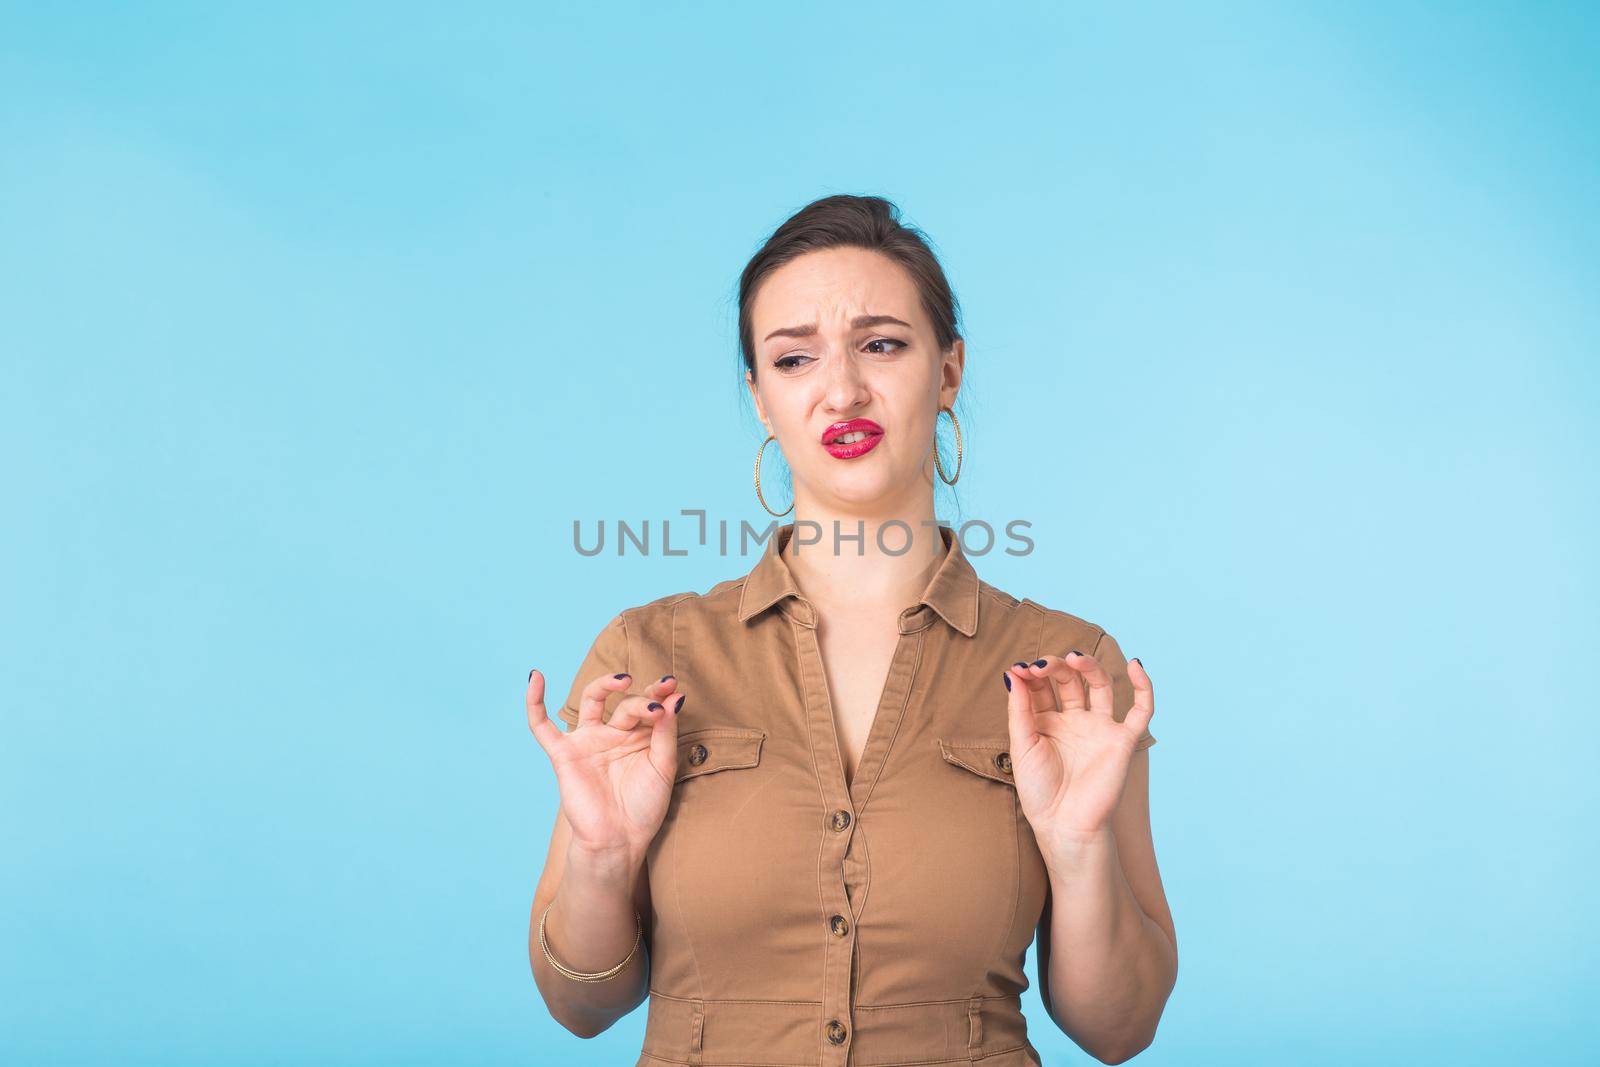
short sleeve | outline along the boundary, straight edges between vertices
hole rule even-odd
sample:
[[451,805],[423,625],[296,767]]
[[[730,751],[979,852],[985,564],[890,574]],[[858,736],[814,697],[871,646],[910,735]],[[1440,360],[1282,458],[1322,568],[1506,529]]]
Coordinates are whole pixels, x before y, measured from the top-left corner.
[[[569,732],[578,727],[579,707],[583,691],[592,680],[601,675],[611,675],[630,671],[626,621],[620,613],[610,621],[594,639],[571,684],[564,704],[558,711],[558,717],[567,724]],[[616,705],[626,694],[626,690],[608,693],[603,721],[608,720]]]
[[[1103,633],[1097,645],[1091,654],[1106,670],[1112,679],[1113,693],[1113,718],[1119,722],[1124,721],[1133,704],[1134,690],[1128,672],[1126,659],[1116,640],[1108,633]],[[1135,751],[1146,748],[1157,742],[1147,727],[1142,733],[1135,746]]]

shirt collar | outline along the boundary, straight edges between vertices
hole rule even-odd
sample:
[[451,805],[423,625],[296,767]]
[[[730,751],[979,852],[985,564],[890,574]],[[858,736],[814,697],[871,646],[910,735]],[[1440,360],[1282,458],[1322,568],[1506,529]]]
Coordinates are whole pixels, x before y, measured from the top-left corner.
[[[927,626],[929,608],[956,630],[969,637],[976,633],[978,620],[979,578],[963,551],[955,530],[941,524],[938,528],[944,545],[944,555],[917,605],[902,612],[900,619],[902,633],[909,633]],[[740,620],[745,621],[775,605],[805,626],[816,626],[815,611],[803,595],[788,565],[781,554],[794,532],[794,522],[779,527],[768,540],[762,555],[744,581],[737,613]]]

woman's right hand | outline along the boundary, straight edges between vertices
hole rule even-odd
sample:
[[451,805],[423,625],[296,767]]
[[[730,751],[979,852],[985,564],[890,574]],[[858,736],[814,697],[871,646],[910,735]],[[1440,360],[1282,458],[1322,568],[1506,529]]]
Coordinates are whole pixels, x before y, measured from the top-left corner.
[[621,860],[632,867],[641,864],[669,806],[677,764],[677,712],[685,695],[676,691],[677,679],[669,677],[646,687],[645,695],[629,694],[618,703],[608,720],[603,720],[607,695],[629,688],[630,675],[604,675],[591,680],[581,693],[578,728],[567,733],[550,720],[544,705],[545,679],[540,671],[531,671],[526,697],[529,728],[549,758],[557,776],[561,807],[572,829],[572,846],[600,859]]

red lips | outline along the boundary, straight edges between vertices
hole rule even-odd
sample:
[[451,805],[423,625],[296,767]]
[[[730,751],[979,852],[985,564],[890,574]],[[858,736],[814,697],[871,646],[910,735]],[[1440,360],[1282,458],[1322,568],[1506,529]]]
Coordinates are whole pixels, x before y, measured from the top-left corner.
[[[856,418],[830,425],[821,435],[821,442],[830,455],[842,459],[856,458],[869,452],[882,440],[884,432],[881,426],[874,421],[866,418]],[[848,442],[838,442],[839,437],[853,434],[865,434],[865,436]]]

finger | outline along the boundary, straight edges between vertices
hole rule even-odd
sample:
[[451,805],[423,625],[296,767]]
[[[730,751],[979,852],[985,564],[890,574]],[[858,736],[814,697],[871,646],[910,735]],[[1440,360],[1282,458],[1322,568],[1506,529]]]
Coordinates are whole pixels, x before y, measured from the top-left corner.
[[1092,656],[1073,649],[1065,659],[1070,668],[1080,673],[1087,689],[1089,711],[1109,717],[1113,717],[1113,696],[1112,679],[1103,666]]
[[677,745],[679,710],[686,696],[680,693],[665,703],[665,713],[658,716],[654,724],[651,739],[649,758],[666,782],[671,783],[675,781],[677,765]]
[[579,704],[579,727],[589,723],[600,723],[604,720],[606,699],[613,693],[626,689],[631,682],[631,676],[625,672],[619,674],[598,676],[589,682],[581,692]]
[[1123,722],[1137,733],[1141,734],[1147,729],[1154,711],[1153,685],[1141,662],[1136,657],[1128,661],[1127,672],[1134,691],[1133,704]]
[[1056,697],[1048,678],[1034,668],[1038,661],[1033,663],[1025,662],[1014,663],[1009,671],[1014,680],[1018,680],[1029,691],[1032,709],[1036,713],[1044,713],[1056,710]]
[[1010,754],[1014,761],[1030,750],[1038,740],[1035,718],[1034,699],[1027,685],[1017,683],[1017,671],[1014,665],[1001,675],[1008,682],[1007,715]]
[[548,753],[554,743],[558,743],[555,739],[564,736],[564,732],[553,723],[548,716],[544,701],[545,693],[545,679],[541,672],[536,669],[530,671],[528,685],[525,694],[527,719],[530,730],[543,749]]
[[645,693],[653,699],[659,701],[665,701],[667,697],[677,690],[677,679],[671,675],[666,675],[645,687]]
[[1085,707],[1085,696],[1081,677],[1069,667],[1061,656],[1051,654],[1033,662],[1033,673],[1037,675],[1041,682],[1051,687],[1056,706],[1063,712],[1080,710]]
[[629,694],[618,703],[607,722],[612,728],[626,731],[634,729],[641,724],[652,724],[665,712],[665,706],[647,694]]

